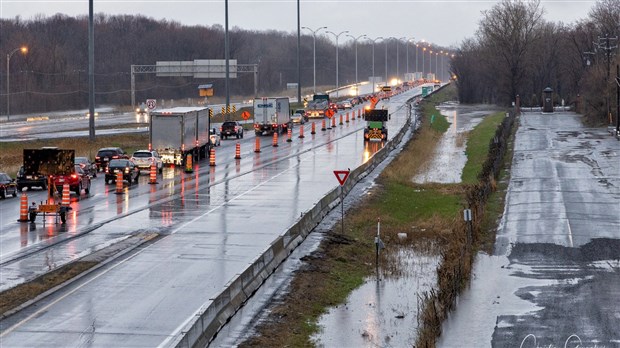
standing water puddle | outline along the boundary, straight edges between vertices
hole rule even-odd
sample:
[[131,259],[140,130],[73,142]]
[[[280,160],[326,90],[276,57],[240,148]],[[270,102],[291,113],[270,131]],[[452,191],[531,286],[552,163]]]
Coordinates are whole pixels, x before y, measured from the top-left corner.
[[[312,339],[318,347],[398,347],[413,346],[417,337],[420,297],[423,293],[436,287],[436,271],[441,257],[432,251],[422,252],[398,247],[398,251],[390,251],[391,257],[397,258],[402,273],[394,276],[382,274],[378,277],[369,277],[362,286],[352,292],[347,299],[346,304],[332,308],[320,318],[318,324],[321,329]],[[465,133],[474,128],[485,116],[495,112],[487,106],[461,106],[447,105],[439,110],[453,124],[444,135],[433,155],[433,159],[424,173],[416,176],[413,181],[417,183],[461,183],[461,174],[467,159],[465,154],[466,142]]]
[[346,304],[330,309],[328,313],[320,318],[319,324],[321,331],[313,337],[316,345],[321,347],[399,347],[412,346],[415,342],[418,323],[418,314],[420,302],[418,294],[422,292],[431,290],[436,284],[436,269],[440,260],[439,256],[426,254],[402,248],[392,254],[399,258],[399,262],[404,272],[397,277],[381,274],[378,280],[376,276],[367,279],[363,285],[351,293]]

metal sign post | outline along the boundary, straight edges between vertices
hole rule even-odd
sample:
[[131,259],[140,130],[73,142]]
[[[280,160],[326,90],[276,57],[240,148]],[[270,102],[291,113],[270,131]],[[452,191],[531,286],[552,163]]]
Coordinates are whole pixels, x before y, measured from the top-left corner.
[[333,171],[340,185],[341,207],[341,231],[343,235],[344,233],[344,198],[343,187],[350,173],[350,169],[346,169],[348,170],[337,170]]
[[468,247],[471,245],[472,241],[472,213],[471,209],[465,209],[463,213],[464,213],[464,221],[467,222],[468,226],[467,243]]
[[379,253],[381,249],[385,248],[384,244],[380,238],[380,218],[378,218],[377,221],[377,234],[375,237],[376,255],[376,259],[377,277],[379,276],[378,272],[379,262]]

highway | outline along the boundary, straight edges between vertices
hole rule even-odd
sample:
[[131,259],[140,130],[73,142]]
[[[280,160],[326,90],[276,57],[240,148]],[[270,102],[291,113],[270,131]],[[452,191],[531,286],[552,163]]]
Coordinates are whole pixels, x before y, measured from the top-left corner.
[[[155,234],[160,237],[121,257],[40,302],[0,322],[2,347],[38,346],[67,346],[119,346],[166,346],[174,343],[200,308],[204,308],[235,276],[239,274],[276,239],[327,193],[338,185],[332,171],[336,169],[356,168],[366,162],[381,147],[376,143],[365,146],[361,131],[363,122],[357,119],[311,136],[309,123],[305,125],[306,138],[287,142],[282,138],[278,147],[271,147],[271,137],[262,137],[262,152],[253,153],[254,136],[250,134],[241,140],[242,160],[234,160],[234,141],[222,141],[223,146],[217,150],[217,165],[211,168],[202,160],[191,175],[169,167],[159,176],[157,185],[149,185],[145,174],[139,184],[125,189],[122,194],[114,194],[114,185],[106,185],[100,178],[93,180],[93,190],[89,196],[73,202],[74,211],[65,225],[38,222],[34,225],[16,222],[19,199],[5,200],[1,206],[3,221],[0,237],[3,248],[0,286],[4,289],[103,247],[136,235]],[[393,135],[406,123],[405,101],[420,92],[419,87],[392,98],[385,106],[391,111],[390,131]],[[30,196],[30,201],[43,199],[44,193],[40,192]]]

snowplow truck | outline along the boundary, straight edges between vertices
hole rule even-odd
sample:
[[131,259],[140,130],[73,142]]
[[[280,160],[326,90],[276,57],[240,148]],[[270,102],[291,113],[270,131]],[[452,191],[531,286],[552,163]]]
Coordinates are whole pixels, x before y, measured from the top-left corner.
[[388,110],[380,109],[372,109],[368,110],[365,110],[364,117],[367,124],[364,130],[364,141],[387,141],[388,137],[387,121],[389,120]]

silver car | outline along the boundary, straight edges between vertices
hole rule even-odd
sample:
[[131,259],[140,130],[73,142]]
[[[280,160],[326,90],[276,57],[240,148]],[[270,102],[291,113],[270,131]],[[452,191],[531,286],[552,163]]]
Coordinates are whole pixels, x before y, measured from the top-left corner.
[[298,112],[296,112],[291,116],[291,120],[293,123],[304,124],[305,122],[305,115],[302,114]]
[[155,164],[156,168],[159,173],[162,173],[163,169],[163,162],[159,155],[156,151],[143,150],[139,150],[134,152],[130,160],[135,163],[136,166],[141,169],[145,169],[150,170],[151,165]]

